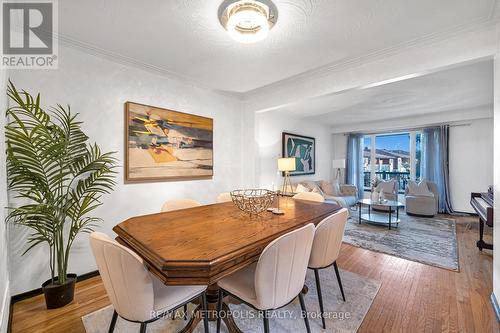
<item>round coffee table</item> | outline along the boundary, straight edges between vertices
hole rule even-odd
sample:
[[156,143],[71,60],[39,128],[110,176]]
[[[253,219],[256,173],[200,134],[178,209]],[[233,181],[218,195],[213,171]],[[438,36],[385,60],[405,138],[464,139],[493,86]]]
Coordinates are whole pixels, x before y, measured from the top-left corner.
[[[383,202],[375,201],[370,200],[372,199],[360,199],[357,203],[359,207],[359,225],[364,220],[370,223],[388,225],[389,230],[391,230],[391,225],[394,223],[398,224],[400,222],[399,215],[399,208],[404,206],[403,204],[397,201],[387,200]],[[371,214],[372,205],[379,206],[388,207],[388,219],[382,218],[381,219],[380,215]],[[368,213],[362,214],[362,206],[368,206]],[[392,215],[393,208],[396,210],[396,218],[394,219]]]

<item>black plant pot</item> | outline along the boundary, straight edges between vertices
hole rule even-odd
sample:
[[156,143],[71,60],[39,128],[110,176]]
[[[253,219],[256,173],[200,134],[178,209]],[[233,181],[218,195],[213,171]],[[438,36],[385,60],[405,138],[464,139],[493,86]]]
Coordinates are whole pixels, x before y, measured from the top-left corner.
[[62,284],[57,284],[58,278],[57,276],[53,284],[51,279],[45,281],[42,285],[42,289],[44,293],[46,305],[47,309],[54,309],[62,307],[68,304],[73,301],[74,297],[74,293],[75,283],[77,279],[77,274],[67,274],[66,283]]

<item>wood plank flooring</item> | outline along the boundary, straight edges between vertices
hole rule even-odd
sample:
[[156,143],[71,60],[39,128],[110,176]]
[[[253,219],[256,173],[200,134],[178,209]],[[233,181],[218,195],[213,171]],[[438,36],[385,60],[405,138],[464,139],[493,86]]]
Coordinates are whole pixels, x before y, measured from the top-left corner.
[[[500,326],[496,319],[489,300],[492,289],[492,251],[486,250],[482,253],[474,246],[478,236],[476,218],[462,217],[457,219],[457,234],[459,249],[460,269],[459,273],[422,264],[358,248],[344,244],[338,262],[341,269],[382,281],[382,286],[358,332],[362,333],[401,332],[500,332]],[[61,309],[46,311],[42,295],[16,303],[13,308],[12,332],[85,333],[80,317],[84,315],[106,306],[109,302],[99,276],[77,283],[75,301],[71,304]],[[486,240],[491,242],[491,229],[487,228]]]

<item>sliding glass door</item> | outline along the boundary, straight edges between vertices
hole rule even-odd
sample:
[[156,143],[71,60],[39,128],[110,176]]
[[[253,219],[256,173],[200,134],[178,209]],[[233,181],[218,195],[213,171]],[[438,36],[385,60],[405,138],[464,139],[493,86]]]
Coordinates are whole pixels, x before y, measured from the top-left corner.
[[374,179],[387,180],[393,179],[397,181],[400,193],[403,193],[409,180],[418,180],[420,175],[421,136],[420,132],[413,131],[411,132],[393,133],[370,135],[364,136],[364,149],[363,153],[364,163],[364,184],[365,190],[369,190]]

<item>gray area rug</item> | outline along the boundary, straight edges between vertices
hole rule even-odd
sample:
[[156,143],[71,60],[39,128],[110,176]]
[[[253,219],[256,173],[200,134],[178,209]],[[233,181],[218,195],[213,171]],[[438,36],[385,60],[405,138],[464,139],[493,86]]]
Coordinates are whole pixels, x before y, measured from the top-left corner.
[[[352,245],[370,250],[384,253],[410,260],[455,271],[459,271],[459,265],[455,221],[451,219],[437,217],[433,218],[428,218],[408,216],[402,209],[399,215],[401,221],[396,229],[393,225],[392,230],[388,230],[387,226],[370,224],[363,221],[361,225],[358,222],[358,212],[350,210],[351,216],[347,224],[343,241]],[[372,214],[381,215],[387,219],[387,213],[378,213],[372,211]]]
[[[306,280],[306,284],[309,288],[309,292],[305,296],[305,300],[312,332],[332,331],[341,333],[356,332],[369,309],[380,287],[380,282],[345,271],[340,271],[347,301],[343,303],[333,268],[331,267],[320,271],[321,284],[322,288],[327,329],[323,330],[321,326],[321,320],[318,316],[319,308],[313,271],[309,271]],[[306,332],[304,321],[301,317],[300,305],[297,299],[282,309],[274,311],[270,320],[270,328],[272,332]],[[236,305],[230,304],[230,308],[235,316],[235,320],[241,330],[245,332],[263,332],[263,324],[262,320],[255,311],[244,305]],[[104,333],[108,331],[113,311],[112,305],[82,317],[83,324],[87,333]],[[183,328],[186,323],[183,319],[172,320],[166,317],[148,325],[147,333],[176,332]],[[129,322],[119,318],[115,328],[115,333],[135,333],[139,331],[139,324]],[[215,322],[210,322],[210,331],[215,333],[216,327]],[[203,324],[201,323],[196,327],[195,332],[203,332]],[[221,332],[227,332],[226,326],[222,323]]]

